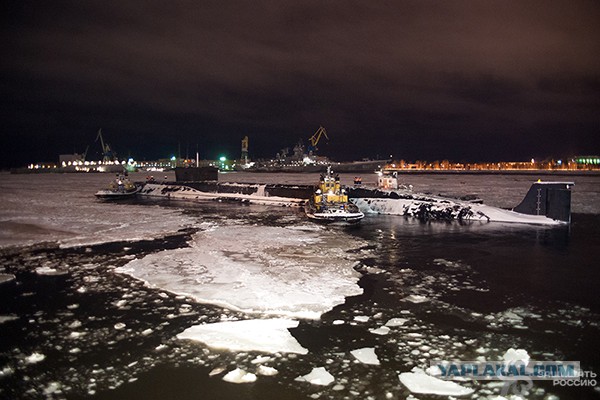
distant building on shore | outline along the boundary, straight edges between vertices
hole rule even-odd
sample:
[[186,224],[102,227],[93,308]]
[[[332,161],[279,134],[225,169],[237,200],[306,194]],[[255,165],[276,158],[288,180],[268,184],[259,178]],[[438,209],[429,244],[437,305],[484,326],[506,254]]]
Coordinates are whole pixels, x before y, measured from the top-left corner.
[[573,159],[577,165],[589,165],[593,166],[600,167],[600,156],[575,156]]
[[533,159],[529,161],[494,162],[480,163],[457,163],[446,160],[440,161],[423,161],[407,162],[404,160],[390,162],[383,169],[387,171],[415,170],[464,171],[470,171],[535,170],[600,170],[600,156],[576,156],[563,160],[559,159],[543,160],[540,161]]

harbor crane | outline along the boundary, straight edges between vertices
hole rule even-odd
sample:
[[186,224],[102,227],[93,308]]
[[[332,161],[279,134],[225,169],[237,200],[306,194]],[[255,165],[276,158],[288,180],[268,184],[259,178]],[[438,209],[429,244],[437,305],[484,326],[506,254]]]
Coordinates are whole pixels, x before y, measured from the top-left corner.
[[109,144],[104,142],[104,140],[102,134],[101,129],[99,129],[98,134],[95,141],[97,142],[99,138],[100,140],[102,149],[103,157],[103,162],[111,161],[115,158],[115,154],[111,149]]
[[317,145],[323,135],[329,140],[329,138],[325,129],[322,125],[317,130],[309,139],[310,144],[309,149],[309,153],[312,154],[312,152],[318,150]]

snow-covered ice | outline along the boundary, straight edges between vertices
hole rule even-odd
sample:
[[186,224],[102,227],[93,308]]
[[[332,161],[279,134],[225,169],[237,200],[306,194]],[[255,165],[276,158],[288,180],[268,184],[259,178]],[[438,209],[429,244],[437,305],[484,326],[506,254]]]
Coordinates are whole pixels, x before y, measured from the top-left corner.
[[28,364],[34,364],[43,361],[46,357],[45,355],[40,353],[35,352],[25,358],[25,362]]
[[390,327],[395,327],[404,325],[407,321],[408,323],[408,319],[402,318],[393,318],[389,320],[388,320],[385,326]]
[[379,359],[375,353],[374,348],[363,348],[359,349],[353,350],[350,353],[358,360],[363,364],[376,365],[380,365]]
[[224,367],[216,367],[209,372],[209,376],[213,376],[218,375],[225,371],[227,369]]
[[410,295],[406,297],[402,300],[418,304],[419,303],[423,303],[429,301],[429,300],[426,296],[418,295]]
[[16,277],[14,274],[10,274],[0,273],[0,284],[3,283],[11,281],[17,278]]
[[530,359],[530,357],[527,351],[523,349],[517,349],[511,348],[507,350],[503,356],[503,361],[510,362],[514,362],[521,361],[527,364]]
[[323,367],[317,367],[312,369],[312,370],[309,374],[296,378],[297,381],[304,381],[316,385],[326,386],[334,382],[335,378]]
[[274,368],[262,365],[260,365],[257,369],[257,373],[258,375],[267,376],[273,376],[278,374],[278,370]]
[[293,336],[289,333],[288,328],[295,328],[299,322],[286,319],[268,319],[266,320],[248,320],[196,325],[189,328],[176,336],[180,339],[189,339],[202,342],[210,347],[235,351],[258,351],[268,353],[288,353],[307,354],[308,350],[302,347]]
[[66,274],[66,271],[62,271],[44,266],[43,266],[36,268],[35,271],[38,275],[50,275],[48,276],[57,275],[61,275]]
[[19,317],[15,315],[0,315],[0,324],[11,321],[19,319]]
[[250,383],[256,381],[257,378],[256,375],[239,368],[235,368],[237,369],[231,371],[225,375],[222,379],[225,381],[232,383]]
[[381,327],[374,329],[370,329],[369,331],[374,334],[381,335],[386,335],[390,332],[390,328],[386,326],[381,326]]
[[399,378],[402,384],[408,388],[411,392],[419,394],[431,394],[447,396],[467,396],[472,394],[475,390],[464,387],[454,382],[442,380],[429,375],[419,368],[413,368],[412,372],[407,372],[399,374]]
[[334,235],[317,231],[303,231],[282,227],[225,225],[195,234],[190,247],[159,252],[134,260],[115,270],[142,280],[151,286],[192,297],[199,302],[212,304],[244,312],[303,318],[318,319],[321,314],[344,302],[346,297],[361,294],[362,290],[357,284],[360,274],[353,268],[356,262],[346,251],[359,246],[363,243],[339,231]]
[[260,364],[268,362],[272,360],[273,358],[269,356],[260,356],[260,355],[251,361],[252,364]]
[[61,388],[61,384],[58,382],[52,382],[44,389],[44,393],[46,396],[50,396],[52,394],[59,392]]

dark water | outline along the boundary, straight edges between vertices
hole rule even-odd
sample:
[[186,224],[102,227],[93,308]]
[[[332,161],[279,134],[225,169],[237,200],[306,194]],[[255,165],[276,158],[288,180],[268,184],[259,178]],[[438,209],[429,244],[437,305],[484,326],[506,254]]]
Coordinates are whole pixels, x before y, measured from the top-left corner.
[[[259,353],[210,350],[202,344],[177,340],[174,336],[193,324],[221,321],[224,317],[247,319],[242,313],[200,304],[188,298],[152,288],[128,276],[114,273],[113,269],[150,253],[185,246],[194,228],[160,239],[63,249],[40,246],[16,252],[5,250],[0,259],[0,270],[17,278],[0,284],[0,315],[15,317],[0,324],[0,398],[183,399],[368,399],[404,399],[411,393],[398,382],[398,373],[425,366],[433,359],[473,360],[482,355],[489,360],[500,359],[509,348],[525,349],[535,361],[570,360],[581,361],[583,369],[600,373],[600,273],[597,267],[600,256],[600,215],[575,213],[571,226],[554,228],[495,224],[426,223],[400,217],[369,216],[354,228],[328,227],[333,235],[340,232],[363,240],[367,244],[352,251],[357,260],[364,294],[349,298],[317,321],[305,320],[290,332],[310,352],[306,355],[277,355],[270,365],[280,371],[277,376],[261,377],[252,384],[231,384],[221,380],[222,375],[208,376],[216,366],[231,370],[239,366],[251,368],[251,362]],[[189,215],[211,220],[248,215],[246,223],[258,226],[277,226],[304,222],[298,210],[278,209],[267,212],[257,208],[209,203],[185,207]],[[548,382],[536,382],[526,397],[542,399],[552,393],[562,399],[599,398],[600,392],[593,388],[559,388]],[[337,380],[326,388],[294,380],[317,366],[324,366]],[[373,347],[381,363],[380,367],[360,364],[347,355],[351,349]],[[474,399],[500,394],[501,387],[478,382],[464,384],[475,389]],[[407,323],[383,336],[371,333],[391,318],[405,318]],[[33,271],[40,266],[58,269],[64,274],[43,276]],[[427,298],[422,304],[404,300],[411,295]],[[367,322],[354,322],[354,316],[369,316]],[[441,398],[418,394],[418,399]],[[30,356],[43,353],[42,361]],[[332,323],[340,320],[347,321],[342,326]]]

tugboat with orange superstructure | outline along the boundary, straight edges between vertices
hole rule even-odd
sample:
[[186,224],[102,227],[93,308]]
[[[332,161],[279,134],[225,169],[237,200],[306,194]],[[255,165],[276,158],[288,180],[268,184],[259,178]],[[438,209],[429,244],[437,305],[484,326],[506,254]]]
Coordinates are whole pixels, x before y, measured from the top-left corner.
[[132,182],[125,176],[117,174],[117,176],[109,185],[107,189],[100,190],[94,195],[98,198],[104,200],[114,200],[130,198],[136,195],[140,191],[141,187]]
[[329,165],[326,174],[321,174],[319,185],[317,189],[305,205],[305,212],[308,218],[315,221],[324,222],[338,222],[350,224],[359,222],[364,216],[357,206],[349,202],[346,190],[341,186],[339,175],[333,175]]

